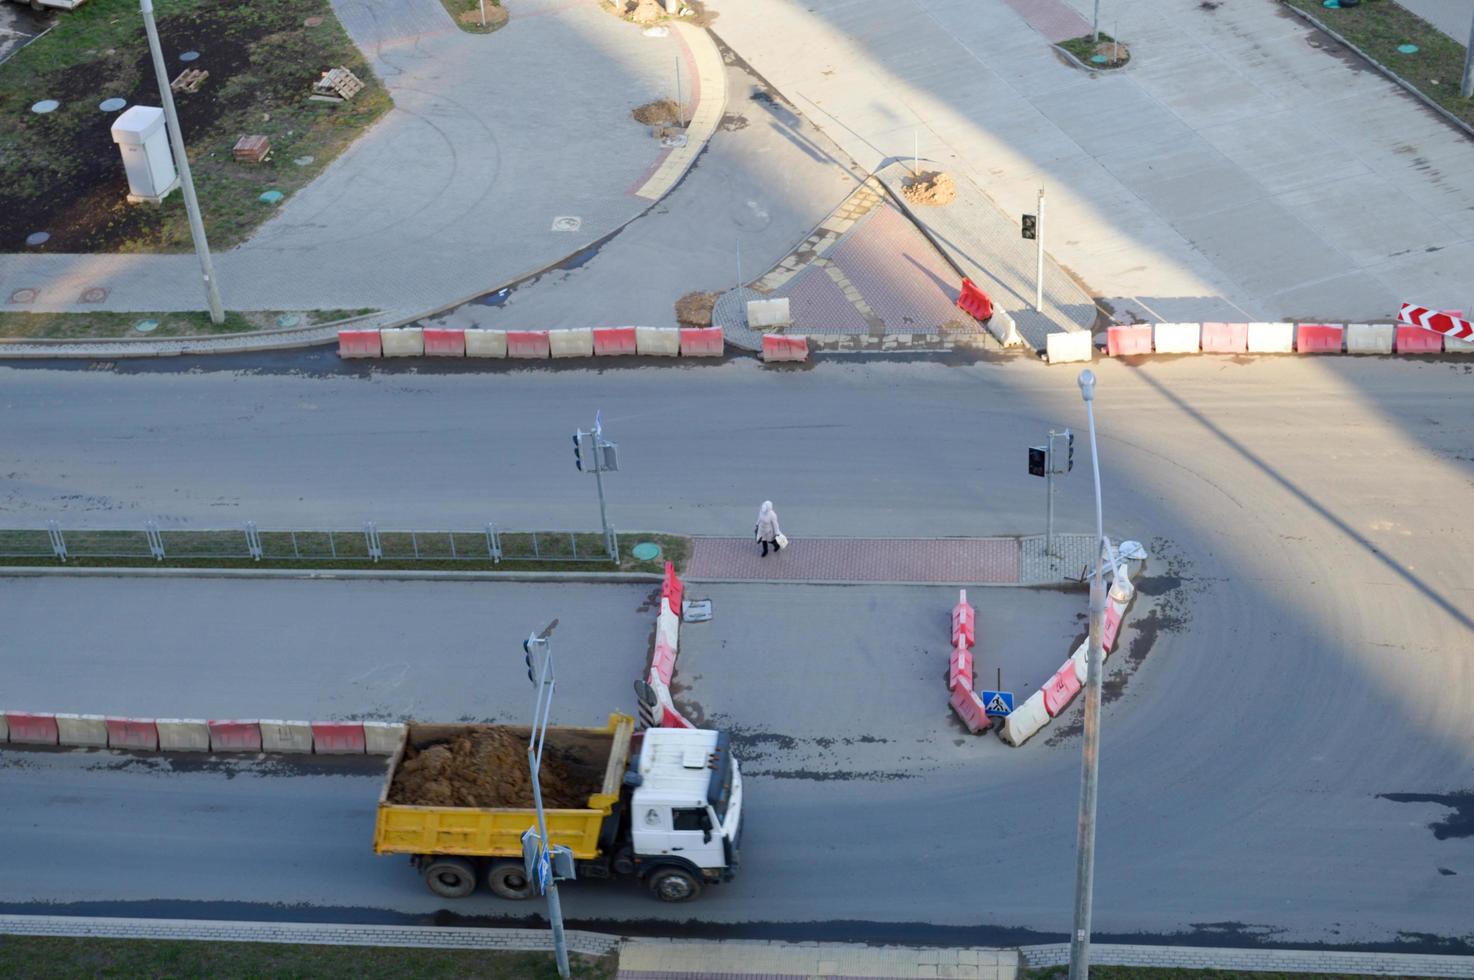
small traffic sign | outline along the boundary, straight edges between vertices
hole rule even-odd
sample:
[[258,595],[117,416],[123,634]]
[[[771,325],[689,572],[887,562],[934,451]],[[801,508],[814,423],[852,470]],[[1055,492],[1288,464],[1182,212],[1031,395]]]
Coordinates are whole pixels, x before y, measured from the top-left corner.
[[540,894],[546,894],[549,886],[552,881],[552,869],[547,849],[543,849],[539,852],[536,871],[537,875],[537,889]]
[[983,690],[981,694],[981,699],[985,707],[986,714],[991,717],[1005,717],[1013,712],[1014,704],[1014,696],[1012,692],[1002,691],[993,691]]

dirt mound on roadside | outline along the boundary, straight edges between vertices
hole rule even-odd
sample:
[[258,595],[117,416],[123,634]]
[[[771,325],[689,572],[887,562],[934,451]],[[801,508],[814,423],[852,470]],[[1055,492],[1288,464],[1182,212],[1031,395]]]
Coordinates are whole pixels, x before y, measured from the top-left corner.
[[712,323],[714,304],[720,294],[716,292],[704,292],[699,291],[686,294],[677,300],[675,306],[676,317],[679,324],[691,327],[709,327]]
[[948,204],[955,199],[957,191],[952,177],[945,172],[932,171],[919,174],[905,181],[903,187],[903,195],[909,203],[919,206],[940,206]]
[[[534,807],[525,736],[505,730],[479,727],[421,748],[409,747],[390,788],[389,802],[397,804],[437,806],[527,808]],[[552,746],[545,747],[540,774],[545,808],[584,808],[589,796],[601,789],[598,778],[578,773],[561,760]]]
[[652,126],[663,126],[674,125],[680,123],[678,106],[672,99],[661,99],[640,106],[632,110],[632,117],[641,124]]

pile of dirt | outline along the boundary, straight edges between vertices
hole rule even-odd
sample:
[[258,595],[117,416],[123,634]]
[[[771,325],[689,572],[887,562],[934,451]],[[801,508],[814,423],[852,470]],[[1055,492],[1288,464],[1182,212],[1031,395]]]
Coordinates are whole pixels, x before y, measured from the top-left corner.
[[666,14],[663,4],[658,0],[615,0],[614,7],[616,14],[637,24],[652,24],[664,18]]
[[905,181],[903,187],[903,195],[910,204],[920,206],[941,206],[950,203],[955,199],[957,191],[952,177],[947,172],[931,171],[919,174]]
[[[410,745],[390,787],[389,801],[394,804],[470,807],[530,808],[534,806],[525,736],[504,729],[478,727],[418,749]],[[545,747],[540,773],[545,808],[584,808],[590,796],[601,788],[598,773],[580,772],[558,757],[552,746]]]
[[686,294],[677,300],[675,306],[676,318],[680,325],[690,327],[709,327],[712,323],[714,304],[721,293],[696,291]]
[[672,99],[661,99],[640,106],[632,110],[632,116],[637,122],[654,127],[662,127],[676,125],[682,122],[677,104]]

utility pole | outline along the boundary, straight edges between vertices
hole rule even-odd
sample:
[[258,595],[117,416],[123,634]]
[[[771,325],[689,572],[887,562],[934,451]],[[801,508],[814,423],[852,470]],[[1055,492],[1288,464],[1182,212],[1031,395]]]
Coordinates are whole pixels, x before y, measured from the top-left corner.
[[215,278],[207,239],[199,209],[186,150],[155,22],[152,0],[139,0],[166,120],[166,124],[185,202],[193,243],[202,271],[211,321],[217,325],[223,323],[224,315],[221,300]]
[[1097,441],[1093,411],[1095,376],[1088,368],[1079,375],[1078,381],[1086,407],[1090,438],[1095,502],[1097,541],[1096,558],[1089,599],[1089,637],[1084,714],[1084,737],[1082,749],[1082,777],[1078,832],[1074,914],[1070,948],[1070,980],[1088,980],[1094,867],[1095,826],[1097,805],[1100,718],[1105,604],[1103,565],[1107,555],[1103,524]]
[[1474,19],[1471,19],[1470,39],[1466,52],[1461,89],[1461,96],[1465,98],[1474,97]]
[[576,430],[573,438],[576,468],[583,472],[592,472],[595,477],[601,516],[601,525],[605,539],[606,548],[611,560],[618,560],[617,539],[607,520],[606,502],[602,485],[602,473],[606,471],[618,472],[617,444],[604,439],[602,435],[601,413],[597,412],[593,429],[588,431]]
[[[540,785],[540,764],[547,728],[554,685],[550,639],[533,633],[523,643],[530,680],[533,675],[534,650],[542,650],[542,662],[537,681],[534,716],[529,738],[528,759],[540,841],[537,860],[539,868],[537,881],[543,881],[542,871],[547,865],[550,846]],[[548,872],[545,889],[559,975],[564,979],[571,977],[556,875]]]
[[1099,22],[1100,0],[1094,0],[1094,10],[1092,24],[1092,38],[1093,42],[1098,44],[1099,40]]
[[1036,232],[1036,289],[1035,312],[1042,312],[1043,297],[1044,254],[1045,250],[1044,239],[1045,220],[1044,216],[1045,200],[1044,189],[1041,185],[1038,194]]

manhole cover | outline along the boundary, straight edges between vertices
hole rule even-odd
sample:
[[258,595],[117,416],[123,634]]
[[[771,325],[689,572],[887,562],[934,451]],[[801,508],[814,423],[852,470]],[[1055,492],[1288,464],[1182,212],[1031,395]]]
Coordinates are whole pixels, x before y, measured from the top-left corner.
[[38,246],[43,244],[48,241],[51,236],[46,232],[40,231],[32,233],[27,236],[25,241],[28,246]]
[[283,193],[277,190],[269,190],[259,195],[259,200],[264,203],[271,204],[275,204],[284,198]]
[[687,135],[683,133],[662,137],[660,143],[663,148],[677,148],[687,146],[688,139]]
[[31,107],[32,112],[40,114],[44,114],[52,112],[58,108],[60,104],[56,99],[45,99],[33,103]]
[[1399,45],[1397,49],[1401,54],[1409,55],[1418,53],[1420,49],[1418,45],[1408,43]]
[[89,287],[83,291],[80,297],[80,301],[84,303],[97,303],[103,301],[108,295],[108,289],[101,287]]
[[279,315],[276,319],[276,325],[280,328],[288,328],[298,326],[302,321],[301,315],[293,313]]
[[554,218],[551,227],[551,231],[578,231],[581,226],[581,217],[575,216],[560,216]]
[[139,320],[134,325],[135,332],[144,333],[150,333],[157,329],[159,325],[159,321],[152,319]]
[[25,287],[16,290],[11,293],[9,297],[9,302],[16,304],[27,304],[33,302],[40,293],[36,288]]
[[114,97],[106,99],[97,106],[99,110],[105,112],[114,112],[123,109],[127,104],[126,99]]
[[192,62],[196,60],[200,57],[200,53],[197,51],[191,50],[183,52],[179,56],[179,60],[182,62]]
[[298,166],[307,166],[314,162],[315,158],[313,155],[306,155],[295,158],[293,162]]
[[304,25],[308,27],[313,27],[320,26],[323,22],[323,18],[319,16],[309,16],[304,21]]
[[1109,60],[1108,57],[1102,54],[1095,54],[1097,55],[1092,55],[1090,59],[1092,63],[1101,64],[1105,64]]
[[1323,6],[1330,9],[1340,9],[1340,4],[1339,0],[1324,0]]
[[684,622],[693,623],[710,621],[712,617],[712,600],[708,599],[682,601],[682,618]]
[[632,548],[631,553],[637,560],[646,561],[656,560],[661,554],[661,549],[659,545],[653,542],[642,542],[637,544]]

